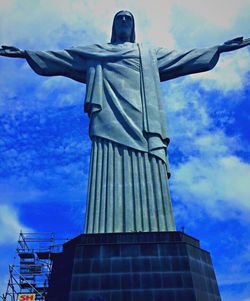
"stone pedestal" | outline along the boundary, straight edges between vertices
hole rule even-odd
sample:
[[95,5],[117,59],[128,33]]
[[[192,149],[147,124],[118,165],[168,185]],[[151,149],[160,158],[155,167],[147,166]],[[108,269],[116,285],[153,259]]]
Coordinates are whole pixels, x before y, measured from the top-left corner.
[[148,233],[122,233],[100,234],[83,234],[64,244],[63,252],[54,257],[47,301],[149,301],[213,301],[221,300],[213,267],[209,253],[201,249],[198,240],[180,232],[152,232]]

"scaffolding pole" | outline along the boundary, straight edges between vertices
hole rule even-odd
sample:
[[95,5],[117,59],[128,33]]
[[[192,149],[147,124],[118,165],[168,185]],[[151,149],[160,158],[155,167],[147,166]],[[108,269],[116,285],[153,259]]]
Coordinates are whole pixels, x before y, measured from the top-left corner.
[[52,268],[52,263],[53,255],[62,251],[62,244],[68,240],[66,239],[55,239],[54,233],[24,233],[21,231],[19,235],[16,251],[19,258],[19,263],[15,264],[9,265],[9,278],[6,290],[0,297],[3,301],[23,301],[27,300],[34,301],[45,301],[46,295],[48,291],[49,281]]

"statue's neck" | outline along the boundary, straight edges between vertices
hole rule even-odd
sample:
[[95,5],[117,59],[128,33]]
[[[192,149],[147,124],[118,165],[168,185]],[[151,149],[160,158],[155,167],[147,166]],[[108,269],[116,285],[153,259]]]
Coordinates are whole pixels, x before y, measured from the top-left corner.
[[116,44],[122,44],[128,42],[130,42],[130,36],[124,35],[119,35],[121,36],[117,36],[115,43]]

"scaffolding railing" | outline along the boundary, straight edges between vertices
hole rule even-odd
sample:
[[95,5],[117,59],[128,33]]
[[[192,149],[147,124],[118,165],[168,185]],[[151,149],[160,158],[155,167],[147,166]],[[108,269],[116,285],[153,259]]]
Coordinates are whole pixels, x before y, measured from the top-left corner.
[[7,285],[6,291],[0,298],[4,301],[23,301],[27,300],[34,301],[45,301],[46,296],[48,289],[50,276],[52,268],[52,263],[53,255],[62,251],[62,244],[68,240],[66,239],[56,239],[53,233],[26,233],[20,232],[16,250],[16,252],[19,258],[19,263],[15,264],[9,265],[9,279]]

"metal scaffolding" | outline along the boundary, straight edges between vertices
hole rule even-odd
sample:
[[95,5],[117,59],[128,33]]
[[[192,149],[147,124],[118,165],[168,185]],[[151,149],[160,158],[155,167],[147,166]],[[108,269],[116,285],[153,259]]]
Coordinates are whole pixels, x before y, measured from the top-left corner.
[[34,301],[45,301],[46,294],[48,290],[49,280],[51,272],[53,255],[62,251],[62,242],[59,245],[59,241],[67,241],[64,239],[55,239],[54,234],[52,233],[24,233],[20,232],[16,252],[19,258],[18,264],[9,265],[9,278],[6,291],[0,298],[4,301],[23,301],[27,300]]

